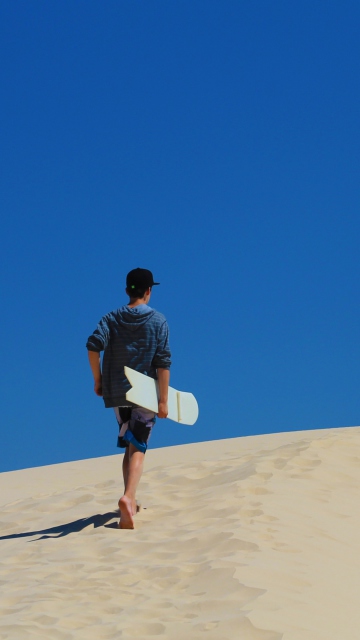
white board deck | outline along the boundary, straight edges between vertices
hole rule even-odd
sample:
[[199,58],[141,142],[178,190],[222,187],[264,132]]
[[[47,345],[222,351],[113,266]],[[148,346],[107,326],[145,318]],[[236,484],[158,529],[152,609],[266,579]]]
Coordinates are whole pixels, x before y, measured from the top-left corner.
[[[125,374],[132,387],[126,394],[127,400],[156,413],[158,412],[158,399],[159,397],[157,381],[126,366],[124,368]],[[193,394],[186,392],[178,391],[169,386],[168,403],[168,418],[177,422],[189,425],[193,425],[197,420],[199,412],[197,402]]]

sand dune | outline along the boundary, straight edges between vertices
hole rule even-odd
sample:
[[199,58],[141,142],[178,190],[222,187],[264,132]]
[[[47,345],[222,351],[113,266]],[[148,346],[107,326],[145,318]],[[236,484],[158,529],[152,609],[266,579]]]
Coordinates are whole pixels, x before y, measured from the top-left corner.
[[333,430],[310,431],[224,440],[149,451],[138,494],[144,508],[136,517],[136,531],[118,530],[116,506],[121,490],[121,455],[0,474],[1,507],[0,564],[0,639],[101,640],[141,638],[231,640],[354,640],[360,635],[360,537],[358,533],[360,493],[360,427]]

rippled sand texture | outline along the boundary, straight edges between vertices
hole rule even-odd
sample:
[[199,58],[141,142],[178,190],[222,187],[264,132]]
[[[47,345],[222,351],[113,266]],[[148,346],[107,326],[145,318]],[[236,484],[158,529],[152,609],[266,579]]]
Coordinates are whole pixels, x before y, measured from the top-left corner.
[[110,457],[1,474],[0,599],[0,639],[19,640],[30,638],[57,640],[156,638],[180,640],[355,640],[360,635],[360,532],[360,427],[241,438],[148,451],[146,468],[138,493],[144,508],[136,517],[136,531],[118,530],[116,506],[121,490],[121,456]]

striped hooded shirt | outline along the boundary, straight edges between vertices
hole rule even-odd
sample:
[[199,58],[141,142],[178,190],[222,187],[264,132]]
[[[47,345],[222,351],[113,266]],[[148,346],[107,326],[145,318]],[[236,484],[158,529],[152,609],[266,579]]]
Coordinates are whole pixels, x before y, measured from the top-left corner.
[[124,306],[105,315],[100,321],[92,335],[88,338],[86,346],[89,351],[99,352],[104,351],[102,366],[102,388],[105,407],[111,407],[131,405],[126,399],[126,393],[131,387],[124,373],[124,366],[128,366],[157,380],[157,368],[169,369],[171,364],[171,354],[169,344],[169,331],[166,319],[162,314],[146,305],[142,304],[135,307]]

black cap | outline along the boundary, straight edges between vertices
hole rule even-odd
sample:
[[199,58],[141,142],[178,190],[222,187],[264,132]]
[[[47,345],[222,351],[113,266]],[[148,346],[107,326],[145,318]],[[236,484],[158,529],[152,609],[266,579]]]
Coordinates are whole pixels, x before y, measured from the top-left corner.
[[128,273],[126,279],[126,286],[128,290],[137,289],[135,290],[146,288],[146,289],[155,285],[159,285],[160,283],[154,281],[152,272],[146,269],[136,268]]

